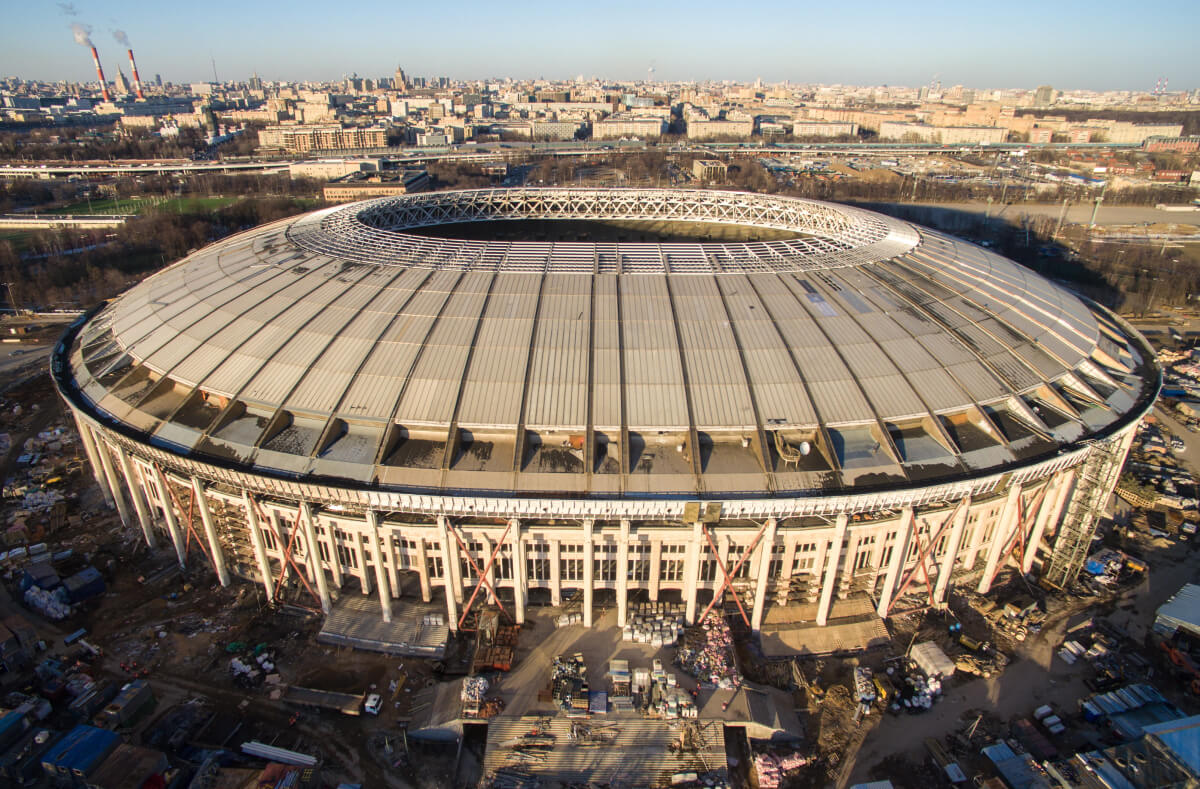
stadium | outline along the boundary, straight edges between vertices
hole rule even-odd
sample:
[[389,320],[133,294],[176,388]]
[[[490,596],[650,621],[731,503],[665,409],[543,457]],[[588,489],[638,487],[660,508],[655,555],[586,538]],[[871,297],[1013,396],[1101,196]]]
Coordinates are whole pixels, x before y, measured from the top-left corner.
[[338,206],[243,232],[196,252],[77,321],[54,350],[56,387],[72,409],[103,495],[150,545],[173,545],[180,562],[207,561],[224,585],[236,575],[261,584],[268,598],[329,610],[351,593],[385,623],[405,600],[437,604],[453,630],[474,602],[495,601],[523,622],[527,606],[579,600],[584,624],[604,605],[625,625],[631,601],[680,603],[692,623],[710,602],[733,596],[756,632],[773,606],[799,606],[823,626],[842,601],[865,600],[879,617],[943,602],[953,587],[987,593],[1001,572],[1014,568],[1062,588],[1077,575],[1136,429],[1157,395],[1161,376],[1145,340],[1112,313],[977,245],[868,211],[796,198],[704,190],[491,189],[417,194]]

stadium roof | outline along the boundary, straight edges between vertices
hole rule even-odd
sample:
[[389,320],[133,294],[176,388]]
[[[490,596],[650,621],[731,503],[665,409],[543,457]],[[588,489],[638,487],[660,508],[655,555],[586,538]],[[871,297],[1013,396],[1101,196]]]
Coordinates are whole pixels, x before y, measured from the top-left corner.
[[[1145,396],[1143,347],[1107,316],[1030,271],[978,246],[870,212],[793,198],[706,191],[521,189],[439,193],[387,198],[330,209],[249,231],[204,249],[137,285],[94,316],[79,334],[69,361],[78,388],[98,411],[172,450],[296,477],[329,477],[407,488],[609,495],[666,493],[761,494],[902,484],[970,476],[1045,456],[1122,422]],[[509,219],[640,220],[737,224],[796,231],[796,239],[750,243],[625,243],[474,241],[434,238],[405,231],[419,226]]]

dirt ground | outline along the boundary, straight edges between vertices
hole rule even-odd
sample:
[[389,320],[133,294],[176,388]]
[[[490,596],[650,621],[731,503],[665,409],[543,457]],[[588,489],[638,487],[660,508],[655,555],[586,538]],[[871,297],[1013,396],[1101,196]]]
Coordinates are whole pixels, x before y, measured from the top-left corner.
[[[843,758],[853,760],[853,769],[838,775],[837,787],[888,777],[899,787],[925,784],[918,767],[923,763],[925,738],[944,740],[947,735],[965,732],[983,716],[974,734],[1006,730],[1010,719],[1028,715],[1037,707],[1047,703],[1068,711],[1076,710],[1078,700],[1092,693],[1083,682],[1089,671],[1082,662],[1070,667],[1054,654],[1070,628],[1096,613],[1109,613],[1109,620],[1127,630],[1135,640],[1144,637],[1156,609],[1184,584],[1197,580],[1197,553],[1185,544],[1147,538],[1137,547],[1152,567],[1147,577],[1134,588],[1125,590],[1099,612],[1094,609],[1095,601],[1079,600],[1048,621],[1041,632],[1010,649],[1014,662],[999,675],[987,679],[959,677],[933,709],[913,719],[906,715],[885,714],[869,720],[870,731],[858,747],[848,749]],[[1178,703],[1195,705],[1188,699],[1180,697]]]

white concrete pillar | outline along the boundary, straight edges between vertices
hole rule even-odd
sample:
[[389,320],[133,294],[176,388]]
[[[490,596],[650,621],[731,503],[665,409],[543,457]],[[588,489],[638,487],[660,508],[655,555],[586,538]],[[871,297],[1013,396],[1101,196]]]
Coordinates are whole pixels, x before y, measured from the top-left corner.
[[511,519],[510,524],[511,553],[513,568],[514,615],[517,624],[524,624],[526,615],[526,604],[528,593],[528,577],[525,546],[523,539],[521,522],[517,519]]
[[661,540],[653,539],[650,546],[649,559],[650,564],[648,582],[648,595],[651,602],[658,602],[662,576],[662,544]]
[[122,524],[126,528],[132,528],[134,520],[129,511],[124,492],[120,484],[113,464],[110,450],[101,438],[97,437],[96,446],[104,476],[107,480]]
[[455,576],[454,568],[457,562],[457,545],[451,546],[452,538],[449,533],[448,522],[444,516],[438,516],[438,527],[441,545],[443,568],[443,583],[446,600],[448,617],[447,622],[450,630],[455,632],[458,628],[458,614],[455,594],[453,588]]
[[954,521],[951,525],[946,548],[939,571],[934,593],[934,600],[939,603],[944,602],[958,554],[962,538],[962,534],[971,506],[971,498],[969,494],[962,501],[957,512],[953,514]]
[[230,578],[222,548],[209,507],[204,486],[198,478],[192,477],[191,482],[193,493],[209,547],[214,569],[222,587],[228,587],[230,583]]
[[686,623],[690,625],[696,624],[697,608],[697,592],[700,570],[700,558],[703,552],[708,552],[707,541],[704,536],[702,523],[697,522],[692,525],[693,531],[692,537],[686,546],[684,572],[684,594],[686,609]]
[[367,518],[368,536],[371,549],[371,560],[374,566],[375,578],[380,603],[383,622],[388,623],[392,622],[392,601],[389,584],[386,577],[381,540],[381,532],[378,515],[374,510],[368,510],[366,514]]
[[1022,486],[1017,483],[1010,483],[1009,491],[1001,514],[995,526],[992,530],[992,537],[983,574],[977,587],[977,593],[982,594],[989,592],[995,574],[1005,545],[1015,529],[1022,528],[1018,518],[1019,511],[1018,500],[1022,491]]
[[308,551],[308,563],[315,580],[320,601],[323,612],[328,614],[332,606],[331,597],[319,548],[311,508],[307,501],[301,501],[300,506],[300,521]]
[[550,548],[550,566],[551,602],[553,606],[560,606],[562,599],[561,566],[561,550],[560,541],[556,535],[549,538]]
[[270,565],[254,501],[247,491],[243,491],[243,503],[246,514],[247,524],[256,561],[258,565],[264,588],[268,601],[273,601],[275,596],[275,588]]
[[902,512],[896,537],[893,543],[893,550],[883,588],[880,593],[877,612],[880,617],[886,617],[890,608],[893,595],[896,591],[896,585],[905,563],[915,525],[914,511],[912,507],[907,507]]
[[775,534],[777,523],[776,519],[772,518],[767,521],[766,528],[759,542],[757,558],[754,562],[754,574],[756,583],[752,617],[752,628],[755,633],[760,631],[767,592],[771,557],[775,539]]
[[418,531],[418,539],[416,540],[417,550],[417,554],[418,572],[421,596],[423,602],[430,603],[432,598],[431,585],[428,564],[428,557],[426,548],[425,529]]
[[146,543],[152,550],[157,548],[157,540],[154,532],[153,523],[145,497],[143,488],[133,469],[131,461],[123,448],[118,445],[116,449],[118,456],[118,460],[125,478],[127,489],[134,504]]
[[110,488],[102,466],[95,439],[89,426],[79,417],[78,413],[72,411],[77,430],[95,480],[107,507],[111,510],[115,505],[113,492]]
[[594,541],[593,536],[594,522],[590,520],[583,520],[583,581],[584,591],[583,614],[583,623],[585,627],[593,627],[593,612],[595,575],[594,570]]
[[618,627],[623,627],[627,624],[628,612],[628,589],[630,521],[623,518],[620,522],[617,544],[616,590],[618,617]]
[[[825,571],[818,608],[816,620],[817,625],[824,626],[827,622],[838,574],[841,553],[848,524],[848,516],[844,513],[837,516],[832,537],[832,543],[827,549],[824,567]],[[830,537],[824,535],[820,538],[823,543],[829,541]]]
[[160,493],[160,500],[165,519],[177,556],[178,563],[181,569],[186,566],[186,544],[177,517],[165,474],[156,465],[154,472]]
[[1059,471],[1048,484],[1048,488],[1043,496],[1035,524],[1026,544],[1021,564],[1021,570],[1023,574],[1027,574],[1031,571],[1033,562],[1039,545],[1048,526],[1059,510],[1064,497],[1065,483],[1065,472]]

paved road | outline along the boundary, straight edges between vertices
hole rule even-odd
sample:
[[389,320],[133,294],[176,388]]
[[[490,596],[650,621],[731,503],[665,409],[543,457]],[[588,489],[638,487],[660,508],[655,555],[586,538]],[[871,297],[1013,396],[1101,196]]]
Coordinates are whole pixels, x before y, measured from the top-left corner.
[[[1188,225],[1200,225],[1200,211],[1179,212],[1162,210],[1147,206],[1114,206],[1102,205],[1097,215],[1097,225],[1126,225],[1148,223],[1172,223]],[[1062,210],[1061,204],[1037,204],[1016,202],[1010,205],[993,205],[991,215],[1017,221],[1022,215],[1049,217],[1057,219]],[[988,207],[986,201],[951,203],[913,203],[915,205],[981,214],[987,213]],[[1085,224],[1090,222],[1093,203],[1075,203],[1068,207],[1066,223]]]

